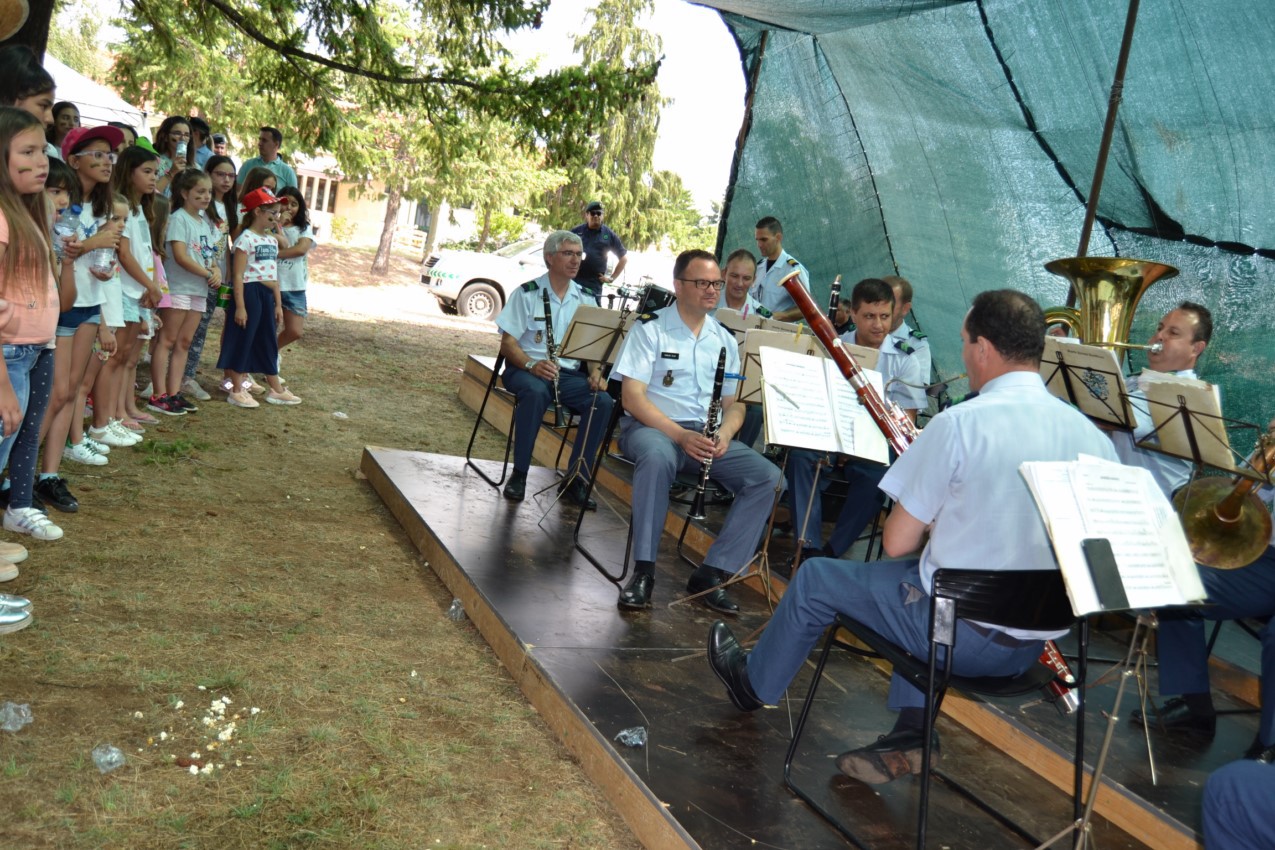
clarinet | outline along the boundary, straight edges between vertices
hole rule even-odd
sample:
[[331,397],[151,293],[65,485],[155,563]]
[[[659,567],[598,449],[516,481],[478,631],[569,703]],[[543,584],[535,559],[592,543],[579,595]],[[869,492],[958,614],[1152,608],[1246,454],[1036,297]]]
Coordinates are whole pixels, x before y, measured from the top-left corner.
[[[727,352],[723,346],[720,351],[714,381],[713,390],[703,435],[715,443],[720,426],[721,400],[725,375]],[[693,503],[688,513],[688,519],[702,520],[706,518],[705,504],[706,490],[713,458],[711,453],[702,463]]]
[[558,356],[553,332],[551,312],[550,289],[546,288],[542,290],[543,298],[545,330],[544,328],[547,360],[555,366],[555,372],[552,382],[552,397],[555,420],[555,427],[560,428],[565,426],[565,419],[560,401],[559,394]]
[[[831,321],[824,317],[798,279],[799,272],[793,272],[778,282],[790,295],[829,355],[855,390],[862,404],[897,454],[902,454],[919,435],[919,431],[893,401],[881,398],[867,381],[862,370],[841,344]],[[1072,689],[1077,686],[1074,676],[1054,641],[1047,641],[1039,662],[1053,671],[1057,677],[1046,684],[1046,691],[1065,714],[1074,713],[1080,701]]]
[[836,314],[839,306],[841,287],[841,275],[837,275],[832,283],[830,293],[830,299],[828,307],[828,321],[836,328]]

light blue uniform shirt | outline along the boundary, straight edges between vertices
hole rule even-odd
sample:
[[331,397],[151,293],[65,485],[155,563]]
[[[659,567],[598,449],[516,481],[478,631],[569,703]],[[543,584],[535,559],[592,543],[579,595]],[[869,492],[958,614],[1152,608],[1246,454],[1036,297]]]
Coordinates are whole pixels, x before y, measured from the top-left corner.
[[808,272],[802,264],[785,251],[782,251],[766,272],[764,270],[767,259],[762,257],[757,269],[757,278],[750,292],[754,298],[773,313],[789,310],[797,306],[786,290],[779,286],[779,282],[795,269],[800,271],[799,280],[809,292],[810,285]]
[[[924,390],[907,384],[919,385],[923,384],[919,362],[915,354],[906,354],[897,348],[895,338],[887,333],[879,349],[879,359],[875,370],[882,374],[886,398],[894,401],[902,410],[922,410],[928,406]],[[856,344],[856,330],[851,330],[840,336],[840,340],[847,344]]]
[[[647,396],[659,410],[675,422],[704,422],[711,402],[716,369],[721,348],[727,349],[726,372],[731,375],[739,372],[738,345],[730,331],[710,316],[706,316],[698,337],[686,326],[675,304],[650,315],[650,319],[641,316],[629,333],[613,373],[616,377],[633,379],[647,384]],[[733,397],[736,392],[736,381],[728,379],[723,382],[722,398]]]
[[[522,349],[529,357],[539,360],[547,359],[548,355],[545,334],[543,291],[548,289],[550,298],[550,317],[555,343],[560,347],[576,309],[584,303],[585,294],[573,280],[561,300],[552,289],[547,273],[532,281],[536,288],[532,291],[527,283],[510,293],[508,301],[496,320],[499,329],[515,338]],[[570,358],[559,358],[559,369],[577,369],[580,361]],[[593,300],[590,295],[587,302],[592,306]],[[513,364],[520,368],[526,364]]]
[[889,335],[894,338],[897,347],[899,343],[903,343],[910,347],[920,366],[920,373],[923,379],[921,383],[929,383],[931,374],[932,360],[932,355],[928,338],[915,332],[905,321]]
[[[750,292],[745,293],[745,303],[744,308],[736,311],[741,313],[745,318],[759,314],[765,318],[769,318],[773,316],[773,312],[765,308]],[[722,303],[714,312],[714,316],[719,310],[735,310],[725,304],[725,294],[723,292]]]
[[[1133,432],[1110,432],[1109,437],[1122,464],[1145,468],[1149,471],[1166,496],[1172,499],[1174,492],[1186,484],[1190,477],[1192,465],[1189,461],[1151,450],[1138,447],[1136,442],[1145,438],[1155,430],[1145,393],[1138,389],[1140,376],[1130,376],[1126,381],[1135,418],[1135,428]],[[1181,377],[1196,378],[1195,370],[1185,370],[1172,373]]]
[[[921,577],[927,591],[938,568],[982,570],[1026,570],[1055,568],[1056,564],[1045,526],[1019,467],[1025,461],[1075,461],[1082,452],[1114,462],[1116,457],[1109,438],[1079,412],[1050,394],[1037,372],[1014,371],[986,383],[977,397],[942,411],[931,420],[914,443],[893,463],[879,487],[920,522],[934,525],[920,559]],[[1019,637],[1029,636],[1012,630],[1004,630]]]

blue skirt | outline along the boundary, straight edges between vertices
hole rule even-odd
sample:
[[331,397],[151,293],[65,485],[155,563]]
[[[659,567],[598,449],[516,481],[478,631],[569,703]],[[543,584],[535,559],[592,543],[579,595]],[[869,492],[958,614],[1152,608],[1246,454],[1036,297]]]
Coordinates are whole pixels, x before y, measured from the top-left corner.
[[247,318],[245,327],[240,327],[235,321],[235,305],[232,299],[226,310],[226,318],[217,368],[243,373],[277,374],[278,353],[276,325],[274,319],[275,301],[273,291],[263,283],[251,282],[244,284],[244,301]]

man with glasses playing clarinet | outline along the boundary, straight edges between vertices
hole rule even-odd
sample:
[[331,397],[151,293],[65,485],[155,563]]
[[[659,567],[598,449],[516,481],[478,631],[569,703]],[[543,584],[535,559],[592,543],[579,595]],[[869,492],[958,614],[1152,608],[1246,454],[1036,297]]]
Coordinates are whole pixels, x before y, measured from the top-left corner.
[[[502,332],[500,351],[506,361],[501,381],[518,398],[514,422],[514,467],[502,493],[512,502],[524,500],[528,469],[545,412],[554,401],[555,377],[559,404],[581,417],[568,465],[569,474],[559,489],[567,502],[593,510],[597,505],[585,496],[590,470],[613,410],[613,400],[606,392],[600,363],[588,371],[586,363],[567,358],[553,357],[548,349],[549,329],[556,344],[561,342],[578,307],[586,303],[587,293],[573,280],[580,267],[583,249],[579,235],[562,230],[549,234],[543,247],[547,273],[513,291],[495,322]],[[545,291],[549,292],[549,315],[545,315]]]
[[695,473],[711,458],[711,477],[735,495],[724,523],[702,563],[691,575],[686,588],[711,610],[734,615],[739,607],[721,586],[728,577],[745,566],[756,551],[766,525],[780,476],[779,468],[734,438],[744,421],[744,405],[734,403],[738,383],[731,377],[724,380],[720,398],[722,414],[715,441],[705,436],[705,424],[712,399],[720,353],[726,350],[725,375],[735,375],[739,369],[738,346],[731,332],[712,317],[725,283],[715,257],[704,250],[691,250],[678,255],[673,272],[676,301],[665,309],[639,317],[629,335],[612,375],[622,380],[624,412],[619,443],[622,452],[634,461],[632,519],[634,575],[617,600],[621,609],[650,608],[656,557],[668,507],[669,490],[678,472]]

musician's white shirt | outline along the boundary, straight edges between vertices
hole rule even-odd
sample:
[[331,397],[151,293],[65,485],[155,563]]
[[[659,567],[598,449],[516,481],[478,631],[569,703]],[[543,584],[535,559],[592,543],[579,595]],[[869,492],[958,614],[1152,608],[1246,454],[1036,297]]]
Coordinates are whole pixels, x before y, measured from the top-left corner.
[[[1145,394],[1139,388],[1140,375],[1129,377],[1126,382],[1135,416],[1135,428],[1133,432],[1110,432],[1109,436],[1121,463],[1145,468],[1150,472],[1166,496],[1171,499],[1176,491],[1186,484],[1190,477],[1192,464],[1188,461],[1134,445],[1155,431]],[[1194,370],[1189,369],[1172,373],[1178,376],[1193,379],[1197,377]]]
[[[686,327],[675,304],[654,313],[642,316],[634,323],[613,371],[613,377],[630,378],[647,384],[647,397],[658,409],[675,422],[704,422],[711,399],[718,360],[722,347],[727,351],[726,372],[731,375],[740,372],[738,346],[731,332],[711,316],[706,316],[698,338]],[[736,380],[726,379],[723,384],[722,398],[734,396],[737,391]]]
[[913,330],[905,320],[899,327],[890,334],[897,342],[907,342],[914,350],[914,356],[918,358],[923,379],[922,383],[929,383],[932,364],[932,354],[928,338],[923,335],[919,336],[913,336]]
[[767,259],[763,257],[757,266],[757,276],[750,293],[764,306],[773,313],[777,313],[795,308],[796,304],[786,290],[779,286],[779,281],[795,270],[801,271],[798,280],[809,291],[810,285],[808,272],[802,264],[783,250],[770,266],[768,270],[764,270]]
[[[887,333],[879,349],[880,356],[876,368],[882,375],[886,398],[895,402],[902,410],[924,410],[928,405],[924,390],[918,386],[925,383],[922,376],[920,360],[916,354],[908,354],[898,350],[895,337]],[[851,330],[841,335],[840,339],[843,343],[856,344],[856,330]]]
[[[520,347],[529,357],[539,360],[548,359],[547,346],[544,336],[545,325],[544,318],[543,290],[548,289],[550,297],[550,316],[555,343],[560,346],[577,308],[583,304],[594,305],[594,298],[585,294],[578,284],[572,281],[563,297],[559,298],[553,290],[547,272],[534,281],[536,291],[529,291],[526,284],[518,287],[510,295],[508,301],[496,320],[498,328],[516,339]],[[579,368],[579,361],[571,358],[559,358],[559,369],[572,370]],[[514,364],[520,367],[525,364]]]
[[[1110,440],[1082,414],[1049,393],[1037,372],[1015,371],[1000,376],[982,386],[978,396],[942,411],[931,420],[913,444],[897,458],[878,487],[921,522],[932,525],[931,535],[920,557],[921,579],[928,593],[934,571],[940,568],[982,570],[1025,570],[1054,568],[1055,561],[1044,523],[1018,466],[1025,461],[1075,461],[1082,452],[1112,461],[1117,460]],[[1034,634],[1002,629],[1018,637],[1041,637]]]

